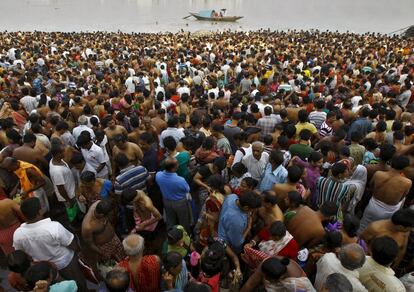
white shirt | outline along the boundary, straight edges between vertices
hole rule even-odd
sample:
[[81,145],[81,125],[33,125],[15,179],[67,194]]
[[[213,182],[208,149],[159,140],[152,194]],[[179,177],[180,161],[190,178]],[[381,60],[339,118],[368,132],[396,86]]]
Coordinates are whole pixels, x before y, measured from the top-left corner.
[[361,283],[359,280],[359,272],[356,270],[352,271],[347,269],[343,267],[339,260],[334,253],[326,253],[317,263],[317,272],[314,286],[318,292],[320,291],[327,278],[330,274],[337,273],[343,274],[351,283],[353,288],[353,291],[356,292],[368,291]]
[[208,97],[210,96],[210,92],[213,92],[215,97],[213,98],[217,99],[219,94],[219,90],[216,86],[216,88],[211,88],[213,89],[208,90]]
[[95,138],[95,134],[94,134],[93,130],[86,125],[79,125],[73,129],[72,133],[75,139],[76,142],[78,138],[83,131],[87,131],[91,134],[91,138],[93,139]]
[[139,78],[135,76],[131,76],[126,79],[125,84],[126,87],[128,92],[131,93],[135,93],[135,85],[139,80]]
[[383,266],[379,264],[371,257],[367,255],[366,261],[363,267],[359,269],[359,278],[361,282],[369,291],[376,292],[383,292],[381,291],[390,292],[401,292],[406,291],[405,287],[399,279],[395,276],[395,272],[391,268]]
[[21,103],[28,114],[29,114],[34,110],[37,108],[38,102],[36,98],[37,97],[33,97],[28,95],[20,99],[20,103]]
[[74,251],[66,247],[74,240],[74,235],[70,232],[62,225],[58,221],[53,221],[49,218],[47,218],[34,223],[24,223],[14,232],[13,239],[13,247],[17,250],[22,250],[32,257],[34,261],[49,261],[55,264],[58,270],[60,270],[68,266],[74,255]]
[[[89,150],[82,148],[82,154],[86,162],[90,164],[95,170],[103,163],[107,163],[108,161],[105,157],[103,150],[98,146],[94,143],[92,143],[92,145],[90,149]],[[98,174],[97,172],[97,177],[102,178],[106,178],[108,174],[108,170],[105,166]]]
[[241,147],[244,151],[244,155],[243,153],[240,149],[240,148],[236,151],[234,157],[232,167],[237,163],[241,161],[243,158],[244,157],[248,156],[252,154],[252,147],[250,144],[249,147]]
[[168,127],[168,128],[162,131],[160,135],[160,147],[163,148],[164,148],[164,146],[163,141],[165,137],[171,136],[175,139],[177,143],[180,142],[181,139],[185,137],[184,131],[176,128]]
[[50,176],[53,183],[57,199],[61,202],[66,202],[65,198],[61,194],[56,186],[63,185],[69,198],[71,199],[75,197],[75,190],[76,186],[75,179],[71,170],[67,164],[62,160],[64,165],[57,165],[53,164],[53,159],[49,162]]
[[179,87],[177,90],[178,96],[179,94],[180,98],[183,93],[188,93],[186,94],[190,95],[190,89],[186,86],[182,87]]
[[263,152],[261,157],[259,161],[255,158],[254,158],[253,154],[246,156],[242,159],[242,162],[246,167],[253,178],[259,181],[260,181],[262,177],[267,163],[269,158],[269,154],[265,152]]

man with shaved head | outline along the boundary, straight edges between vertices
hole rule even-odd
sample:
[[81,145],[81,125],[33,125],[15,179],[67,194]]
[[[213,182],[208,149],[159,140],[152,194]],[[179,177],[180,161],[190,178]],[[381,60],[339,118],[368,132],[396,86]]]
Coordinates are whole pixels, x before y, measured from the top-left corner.
[[122,243],[127,258],[118,263],[118,266],[129,272],[130,282],[130,288],[134,291],[145,291],[154,292],[160,290],[160,274],[161,276],[160,268],[161,266],[159,257],[155,255],[149,255],[143,256],[144,248],[144,238],[136,234],[132,234],[125,238]]
[[317,272],[315,282],[315,287],[317,291],[321,290],[322,286],[326,281],[326,279],[330,274],[337,273],[343,274],[351,283],[353,288],[353,291],[357,292],[368,291],[361,283],[359,280],[359,274],[358,269],[364,265],[366,258],[363,248],[359,244],[353,243],[354,244],[349,244],[342,247],[337,257],[334,253],[326,253],[317,263]]
[[156,181],[160,188],[162,195],[166,218],[167,229],[168,229],[175,225],[181,225],[185,228],[187,232],[191,232],[190,228],[192,221],[192,217],[191,208],[188,200],[190,189],[189,185],[183,177],[178,176],[176,172],[178,168],[177,160],[173,157],[166,157],[164,165],[164,171],[161,171],[156,174]]

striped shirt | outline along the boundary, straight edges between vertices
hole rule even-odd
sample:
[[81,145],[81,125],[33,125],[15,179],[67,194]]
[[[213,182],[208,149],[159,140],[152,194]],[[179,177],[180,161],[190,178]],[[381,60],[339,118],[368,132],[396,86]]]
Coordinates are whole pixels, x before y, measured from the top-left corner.
[[331,136],[333,133],[333,128],[329,126],[326,122],[327,121],[324,121],[321,126],[319,130],[319,134],[321,138],[328,136]]
[[321,129],[321,124],[325,122],[327,115],[325,112],[321,111],[322,112],[316,111],[312,111],[309,115],[309,121],[313,124],[315,125],[318,130]]
[[122,191],[127,189],[138,190],[146,190],[146,181],[149,175],[149,174],[146,168],[142,166],[136,166],[132,165],[128,167],[121,170],[119,175],[116,177],[114,189],[115,189],[115,194],[121,195]]
[[317,182],[317,191],[318,195],[317,200],[318,207],[320,207],[323,203],[328,202],[335,202],[338,207],[339,207],[338,212],[340,212],[340,208],[349,201],[350,197],[350,190],[349,185],[346,185],[342,182],[332,177],[324,178],[326,177],[320,177]]

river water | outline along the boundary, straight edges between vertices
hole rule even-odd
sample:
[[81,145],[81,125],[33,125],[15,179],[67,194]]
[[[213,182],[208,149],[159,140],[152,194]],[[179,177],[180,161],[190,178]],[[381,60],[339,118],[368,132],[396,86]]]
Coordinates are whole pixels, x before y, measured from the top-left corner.
[[[19,30],[30,31],[34,30],[51,31],[92,31],[96,30],[134,32],[152,32],[167,31],[176,32],[182,29],[189,31],[230,29],[235,30],[256,30],[262,28],[276,30],[299,29],[312,29],[350,31],[361,33],[369,31],[388,33],[414,24],[414,0],[288,0],[284,1],[278,0],[0,0],[0,30],[15,31]],[[194,12],[205,9],[219,9],[227,8],[227,15],[239,15],[245,17],[235,23],[215,23],[198,21],[191,18],[184,20],[189,11]]]

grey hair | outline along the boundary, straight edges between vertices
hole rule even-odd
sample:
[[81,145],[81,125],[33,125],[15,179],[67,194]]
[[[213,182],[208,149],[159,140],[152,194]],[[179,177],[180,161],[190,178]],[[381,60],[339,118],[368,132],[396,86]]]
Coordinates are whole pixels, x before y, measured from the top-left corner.
[[325,289],[329,292],[352,292],[353,288],[351,282],[343,274],[339,273],[334,273],[329,275],[326,279],[325,284]]
[[144,250],[144,239],[142,236],[135,234],[131,234],[126,237],[122,242],[124,250],[127,256],[136,256],[142,254]]
[[365,262],[366,258],[365,253],[363,249],[359,244],[354,243],[343,246],[341,249],[338,256],[342,266],[349,270],[355,270],[363,266]]
[[252,143],[252,147],[255,146],[259,146],[263,149],[264,148],[264,144],[263,143],[259,141],[256,141]]
[[86,125],[88,124],[88,120],[86,116],[82,115],[78,118],[78,123],[81,125]]

